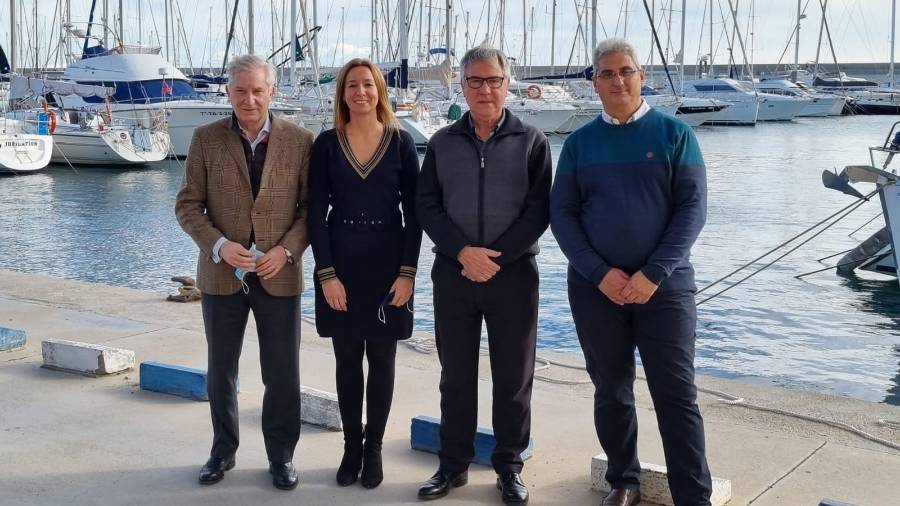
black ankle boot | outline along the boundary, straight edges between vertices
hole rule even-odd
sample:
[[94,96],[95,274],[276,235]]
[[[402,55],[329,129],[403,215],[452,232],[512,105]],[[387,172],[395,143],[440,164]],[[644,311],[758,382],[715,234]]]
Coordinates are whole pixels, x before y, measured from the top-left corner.
[[371,489],[377,487],[383,480],[383,472],[381,451],[382,449],[382,442],[381,438],[375,439],[366,438],[363,455],[363,464],[361,480],[361,484],[366,488]]
[[345,434],[344,454],[340,465],[336,475],[336,481],[341,486],[348,486],[356,482],[359,476],[363,463],[363,442],[361,433],[352,435]]

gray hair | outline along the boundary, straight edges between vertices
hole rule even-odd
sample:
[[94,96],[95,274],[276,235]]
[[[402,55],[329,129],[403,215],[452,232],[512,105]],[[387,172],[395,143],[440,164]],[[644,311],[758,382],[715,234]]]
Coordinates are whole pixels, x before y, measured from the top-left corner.
[[226,71],[229,84],[233,81],[238,73],[255,70],[261,68],[265,70],[265,79],[268,86],[274,85],[276,80],[276,72],[274,66],[270,63],[255,55],[251,54],[247,54],[234,57],[228,64]]
[[505,54],[500,50],[492,47],[486,44],[483,44],[470,49],[465,53],[460,62],[460,70],[465,78],[467,66],[476,61],[486,61],[498,63],[502,70],[504,76],[510,77],[510,64]]
[[593,71],[596,76],[600,60],[611,54],[623,54],[629,56],[632,60],[635,66],[636,70],[641,70],[642,68],[635,49],[633,45],[623,38],[610,38],[601,42],[596,48],[593,55]]

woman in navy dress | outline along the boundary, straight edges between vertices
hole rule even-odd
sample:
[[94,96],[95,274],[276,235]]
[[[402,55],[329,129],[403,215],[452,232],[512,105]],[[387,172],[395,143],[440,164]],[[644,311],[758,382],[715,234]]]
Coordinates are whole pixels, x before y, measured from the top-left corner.
[[[336,386],[344,432],[344,454],[335,479],[344,487],[359,479],[365,488],[376,488],[383,479],[381,447],[393,395],[396,340],[409,338],[412,331],[413,288],[422,234],[414,213],[414,197],[419,168],[415,143],[407,132],[400,129],[389,104],[385,79],[370,61],[356,58],[347,63],[338,75],[333,129],[320,133],[313,146],[309,179],[309,233],[316,264],[315,293],[317,333],[332,338],[336,362]],[[367,425],[363,430],[362,415],[364,384],[362,356],[368,359],[367,404]]]

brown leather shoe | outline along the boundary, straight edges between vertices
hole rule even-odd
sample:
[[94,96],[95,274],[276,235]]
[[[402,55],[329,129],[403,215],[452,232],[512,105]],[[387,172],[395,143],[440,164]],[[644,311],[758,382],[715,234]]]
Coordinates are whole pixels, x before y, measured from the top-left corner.
[[639,489],[614,488],[611,491],[602,502],[602,506],[633,506],[640,503],[641,497]]

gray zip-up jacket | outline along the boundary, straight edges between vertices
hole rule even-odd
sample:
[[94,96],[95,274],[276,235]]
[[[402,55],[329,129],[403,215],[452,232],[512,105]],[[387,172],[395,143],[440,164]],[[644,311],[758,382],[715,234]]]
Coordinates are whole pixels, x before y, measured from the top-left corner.
[[465,246],[482,246],[502,253],[495,261],[502,266],[512,262],[527,254],[534,255],[539,251],[537,241],[549,225],[549,194],[552,176],[552,162],[549,144],[544,134],[534,127],[524,124],[507,109],[504,119],[492,136],[482,143],[477,138],[467,113],[453,124],[438,131],[430,139],[418,182],[416,204],[417,216],[425,231],[435,244],[437,253],[454,260]]

